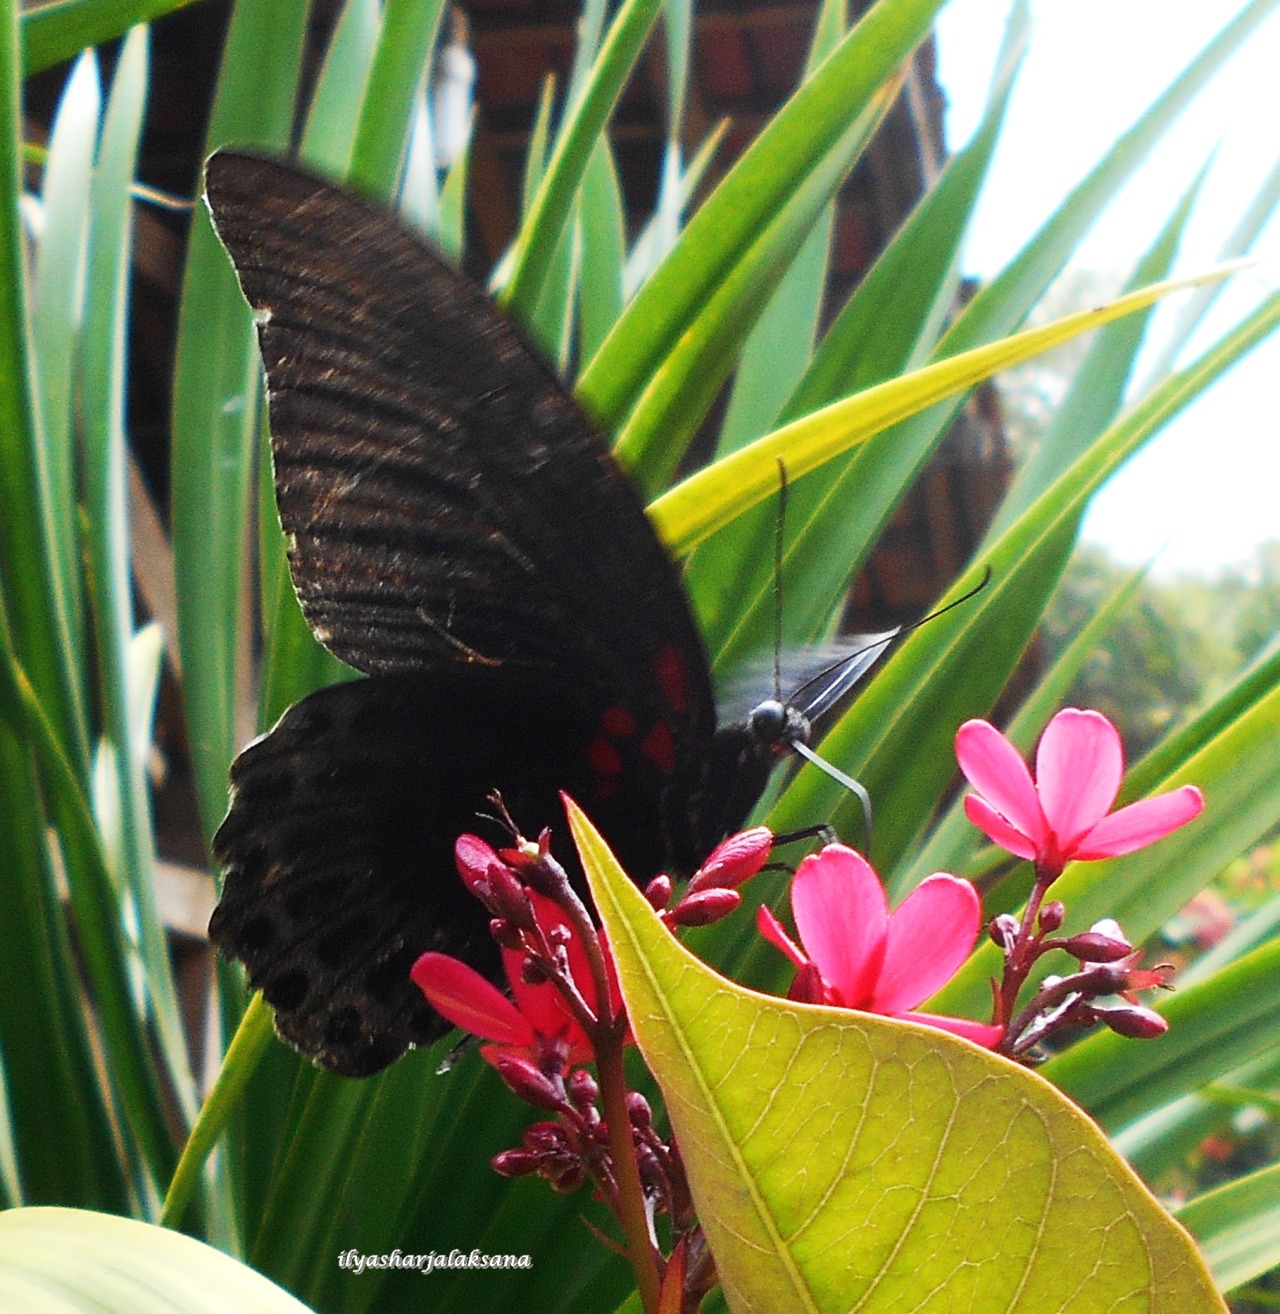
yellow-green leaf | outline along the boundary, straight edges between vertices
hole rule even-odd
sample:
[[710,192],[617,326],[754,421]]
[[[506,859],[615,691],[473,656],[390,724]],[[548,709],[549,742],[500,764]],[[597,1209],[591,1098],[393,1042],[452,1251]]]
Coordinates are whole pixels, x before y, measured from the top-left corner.
[[934,1029],[847,1011],[801,1005],[748,991],[712,972],[671,937],[583,815],[571,808],[570,824],[611,943],[635,1038],[661,1087],[731,1311],[950,1313],[956,1310],[1184,1314],[1226,1310],[1194,1245],[1077,1107],[1037,1075]]
[[0,1215],[0,1307],[35,1314],[197,1314],[220,1314],[231,1309],[246,1314],[309,1314],[307,1307],[269,1280],[225,1254],[180,1233],[138,1221],[86,1210],[43,1207],[12,1210]]
[[676,556],[684,556],[720,526],[776,492],[778,460],[785,460],[789,477],[797,478],[903,419],[1016,364],[1047,351],[1076,336],[1147,307],[1166,295],[1224,278],[1249,262],[1232,262],[1191,277],[1152,284],[1109,302],[936,362],[870,388],[800,418],[738,450],[684,480],[651,504],[648,511],[665,543]]

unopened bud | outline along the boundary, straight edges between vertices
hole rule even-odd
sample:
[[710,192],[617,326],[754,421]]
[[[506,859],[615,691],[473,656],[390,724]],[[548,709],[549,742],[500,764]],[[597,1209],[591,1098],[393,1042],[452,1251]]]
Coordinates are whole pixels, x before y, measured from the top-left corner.
[[672,880],[668,875],[660,874],[652,879],[644,890],[644,896],[656,912],[661,912],[666,909],[670,901],[673,890]]
[[563,1110],[565,1103],[564,1095],[558,1083],[549,1078],[531,1061],[517,1054],[507,1053],[498,1056],[493,1064],[503,1081],[519,1098],[535,1107],[554,1112]]
[[490,868],[483,886],[478,886],[476,892],[493,914],[506,920],[519,930],[530,931],[535,929],[536,923],[528,892],[507,866],[495,862]]
[[630,1123],[638,1130],[644,1130],[652,1126],[652,1110],[646,1098],[639,1092],[631,1091],[626,1094],[626,1104]]
[[563,1128],[556,1123],[548,1121],[540,1121],[532,1124],[527,1128],[522,1138],[526,1147],[542,1156],[550,1154],[566,1154],[569,1149],[567,1137]]
[[1064,940],[1060,947],[1082,962],[1101,963],[1114,963],[1129,956],[1133,951],[1133,946],[1123,939],[1116,939],[1109,935],[1101,933],[1096,928]]
[[724,888],[710,888],[686,895],[669,914],[669,925],[704,926],[719,920],[735,910],[741,904],[741,895],[735,890]]
[[586,1108],[594,1105],[599,1096],[599,1087],[592,1075],[585,1068],[576,1068],[570,1075],[567,1085],[570,1099],[578,1108]]
[[1039,926],[1042,933],[1053,934],[1061,927],[1065,919],[1065,905],[1059,901],[1052,901],[1043,906],[1039,915]]
[[988,933],[991,939],[996,945],[1005,950],[1011,949],[1016,942],[1020,927],[1018,919],[1011,914],[1006,913],[997,915],[988,925]]
[[1161,1015],[1140,1005],[1112,1009],[1098,1010],[1099,1019],[1115,1032],[1125,1037],[1135,1039],[1151,1039],[1166,1033],[1169,1024]]
[[542,1164],[543,1156],[539,1153],[525,1149],[510,1149],[495,1155],[491,1161],[491,1166],[498,1174],[509,1177],[519,1177],[536,1173]]
[[475,894],[477,884],[485,883],[491,866],[501,865],[497,852],[486,842],[476,835],[464,834],[456,840],[454,853],[457,870],[467,888]]
[[640,1144],[636,1149],[636,1160],[642,1183],[647,1187],[661,1193],[666,1185],[666,1175],[660,1162],[649,1146]]
[[827,1003],[826,987],[816,963],[809,962],[799,968],[788,992],[788,998],[796,1002],[823,1004]]
[[760,826],[730,836],[715,847],[701,867],[690,880],[687,890],[689,894],[712,888],[736,888],[759,872],[769,858],[773,844],[773,833],[766,827]]
[[522,933],[519,929],[503,918],[492,918],[489,924],[489,933],[501,948],[516,951],[521,950],[524,943]]
[[520,973],[521,979],[524,984],[533,986],[546,984],[550,979],[546,970],[539,964],[530,959],[526,958],[520,962]]

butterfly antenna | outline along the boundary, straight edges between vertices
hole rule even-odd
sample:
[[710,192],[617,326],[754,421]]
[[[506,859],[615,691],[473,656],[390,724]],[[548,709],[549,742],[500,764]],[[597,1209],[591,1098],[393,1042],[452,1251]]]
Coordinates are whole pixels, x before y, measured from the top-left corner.
[[781,701],[781,656],[783,637],[783,599],[782,582],[788,485],[785,464],[780,458],[777,463],[779,476],[778,512],[775,527],[775,562],[774,575],[775,611],[774,677],[774,697]]
[[[991,577],[991,567],[987,566],[979,583],[960,597],[914,622],[876,637],[863,647],[845,656],[801,686],[791,697],[794,704],[806,690],[818,690],[808,702],[805,714],[816,717],[829,708],[874,662],[881,652],[895,639],[970,600],[986,587]],[[868,792],[861,783],[820,756],[804,742],[798,739],[790,742],[791,749],[858,797],[862,809],[866,850],[870,851],[872,832],[872,808]]]
[[876,635],[868,636],[869,642],[864,646],[842,656],[807,680],[792,693],[791,701],[798,704],[809,690],[820,690],[804,703],[806,714],[812,718],[820,716],[856,682],[893,641],[969,601],[988,585],[992,572],[989,564],[977,585],[953,601],[914,621]]

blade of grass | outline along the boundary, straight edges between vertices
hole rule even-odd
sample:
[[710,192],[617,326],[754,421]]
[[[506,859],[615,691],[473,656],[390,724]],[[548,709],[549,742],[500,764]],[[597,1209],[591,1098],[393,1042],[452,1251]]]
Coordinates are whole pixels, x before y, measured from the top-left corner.
[[[202,206],[191,223],[179,324],[173,406],[172,521],[188,728],[202,821],[211,835],[226,807],[226,772],[236,742],[249,727],[237,728],[237,667],[250,481],[254,466],[260,372],[249,312]],[[209,146],[229,141],[254,142],[279,149],[288,141],[308,6],[303,0],[268,5],[241,4],[234,13],[209,132]]]
[[105,734],[115,771],[122,879],[137,913],[149,996],[175,1095],[186,1120],[194,1117],[197,1104],[166,938],[155,901],[155,871],[147,767],[151,742],[136,740],[131,721],[127,658],[133,632],[126,497],[125,411],[125,345],[132,236],[132,186],[148,81],[147,29],[135,27],[123,45],[109,99],[92,189],[93,221],[90,232],[82,370],[87,551],[94,587],[96,651]]
[[515,243],[509,279],[499,301],[521,322],[530,322],[562,236],[570,220],[573,204],[596,141],[601,135],[660,10],[662,0],[625,0],[609,29],[580,96],[570,106],[562,123],[547,170]]
[[359,191],[386,201],[394,195],[401,176],[415,99],[422,92],[444,9],[444,0],[386,0],[383,6],[382,27],[357,130],[350,174],[351,185]]
[[122,36],[133,26],[151,22],[195,2],[191,0],[60,0],[28,8],[22,15],[21,38],[23,77],[30,76],[76,57],[83,51]]
[[1219,1287],[1226,1292],[1235,1291],[1280,1265],[1280,1165],[1269,1165],[1199,1195],[1178,1207],[1174,1215],[1196,1238]]
[[[922,340],[940,296],[949,299],[959,248],[999,135],[1018,61],[1007,60],[1003,78],[974,140],[952,159],[849,298],[827,333],[781,415],[787,422],[903,372],[932,345]],[[689,563],[688,584],[717,673],[727,673],[773,643],[772,535],[775,521],[770,508],[748,512],[702,545]],[[857,563],[858,551],[845,524],[860,512],[861,494],[856,500],[833,467],[816,480],[796,479],[789,490],[783,639],[786,644],[812,643],[826,634],[833,606]]]
[[895,78],[849,123],[828,154],[806,176],[796,190],[741,253],[720,284],[697,313],[646,389],[614,446],[617,455],[632,472],[643,472],[640,482],[647,486],[664,486],[674,474],[689,443],[738,360],[744,339],[796,254],[880,124],[897,94],[898,82]]
[[36,446],[36,459],[47,466],[43,478],[48,488],[54,583],[48,606],[66,631],[70,670],[77,678],[74,693],[77,706],[84,708],[85,637],[81,581],[76,451],[71,422],[75,407],[73,374],[78,332],[82,317],[86,233],[89,220],[89,190],[101,102],[96,60],[87,54],[78,61],[66,85],[52,129],[44,173],[42,201],[43,226],[37,250],[32,295],[32,348],[38,382],[44,440]]
[[[579,391],[589,410],[611,431],[617,431],[647,385],[702,308],[765,225],[799,189],[806,175],[824,163],[851,123],[864,110],[926,33],[939,6],[938,0],[905,0],[898,4],[874,6],[809,81],[787,103],[694,216],[659,271],[647,282],[580,380]],[[657,482],[642,480],[651,493]]]
[[72,669],[73,652],[69,619],[56,610],[66,593],[57,580],[58,534],[47,468],[37,455],[45,443],[33,376],[23,235],[20,219],[22,130],[17,77],[18,35],[16,16],[8,8],[0,18],[0,507],[0,564],[15,647],[61,735],[87,770],[88,740],[84,713],[77,696],[79,681]]
[[0,939],[7,974],[22,982],[22,991],[5,991],[0,1002],[0,1037],[12,1140],[8,1155],[16,1162],[24,1203],[73,1202],[80,1205],[125,1211],[130,1207],[129,1185],[115,1156],[110,1123],[97,1082],[72,975],[74,958],[54,891],[55,883],[40,825],[45,818],[31,752],[6,707],[0,712],[0,859],[5,863],[6,907]]

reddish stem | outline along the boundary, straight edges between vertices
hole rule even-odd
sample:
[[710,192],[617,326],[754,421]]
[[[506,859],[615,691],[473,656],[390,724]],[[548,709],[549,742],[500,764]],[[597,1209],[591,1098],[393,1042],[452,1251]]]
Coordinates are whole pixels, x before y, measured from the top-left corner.
[[659,1257],[644,1196],[627,1105],[627,1085],[623,1061],[625,1024],[601,1024],[593,1037],[602,1108],[607,1126],[617,1188],[616,1213],[627,1240],[627,1254],[636,1278],[638,1292],[646,1314],[657,1312],[661,1283]]

